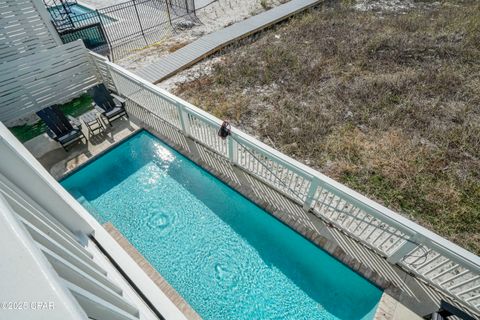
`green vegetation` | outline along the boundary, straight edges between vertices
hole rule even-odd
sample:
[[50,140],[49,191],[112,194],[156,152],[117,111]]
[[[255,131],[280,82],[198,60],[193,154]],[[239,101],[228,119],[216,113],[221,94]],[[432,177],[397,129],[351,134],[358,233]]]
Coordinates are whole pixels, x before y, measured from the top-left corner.
[[229,119],[236,125],[293,157],[312,166],[478,254],[480,250],[480,4],[476,1],[452,1],[434,3],[417,1],[417,7],[404,13],[359,12],[346,5],[309,12],[267,32],[255,42],[234,48],[224,55],[222,62],[215,64],[212,74],[179,86],[177,94],[221,118]]
[[264,10],[267,10],[271,9],[271,5],[268,2],[268,0],[260,0],[260,4]]
[[92,110],[92,106],[93,100],[91,96],[87,94],[83,94],[82,96],[60,106],[61,111],[66,114],[74,117],[78,117],[88,111]]
[[[11,132],[23,143],[37,136],[46,132],[46,126],[42,120],[39,120],[31,125],[27,124],[19,126],[10,127]],[[60,106],[60,110],[67,115],[70,115],[74,117],[77,117],[86,112],[92,109],[92,99],[89,95],[85,94],[84,95]]]

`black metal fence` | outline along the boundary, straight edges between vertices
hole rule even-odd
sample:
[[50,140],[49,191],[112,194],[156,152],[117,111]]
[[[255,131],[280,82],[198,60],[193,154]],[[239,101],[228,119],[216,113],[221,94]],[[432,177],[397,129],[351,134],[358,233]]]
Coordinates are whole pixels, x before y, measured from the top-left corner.
[[175,15],[179,16],[183,16],[183,15],[192,13],[195,14],[195,5],[194,0],[168,0],[171,9]]
[[67,43],[79,39],[83,39],[86,47],[101,54],[109,56],[111,60],[122,58],[131,52],[160,41],[173,31],[176,25],[185,20],[196,21],[194,0],[131,0],[111,6],[94,10],[84,7],[72,1],[56,0],[48,9],[53,23],[63,42]]

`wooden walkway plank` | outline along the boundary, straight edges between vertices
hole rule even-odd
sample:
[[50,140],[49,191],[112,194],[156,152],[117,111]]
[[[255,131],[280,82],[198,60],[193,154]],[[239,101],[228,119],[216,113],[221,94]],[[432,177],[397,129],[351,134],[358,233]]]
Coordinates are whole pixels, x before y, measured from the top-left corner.
[[291,0],[291,1],[269,10],[202,37],[170,54],[164,57],[157,62],[137,71],[136,74],[154,84],[158,83],[214,53],[233,42],[248,36],[283,20],[295,14],[318,4],[321,0]]

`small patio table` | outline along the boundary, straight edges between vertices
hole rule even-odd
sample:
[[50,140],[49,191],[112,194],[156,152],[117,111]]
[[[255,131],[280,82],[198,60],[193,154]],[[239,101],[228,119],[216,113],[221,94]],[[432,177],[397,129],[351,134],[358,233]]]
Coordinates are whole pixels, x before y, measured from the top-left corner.
[[101,121],[100,115],[97,110],[92,110],[80,116],[80,118],[82,121],[86,126],[90,135],[95,135],[95,131],[99,130],[98,131],[98,133],[105,130],[105,127],[102,120]]

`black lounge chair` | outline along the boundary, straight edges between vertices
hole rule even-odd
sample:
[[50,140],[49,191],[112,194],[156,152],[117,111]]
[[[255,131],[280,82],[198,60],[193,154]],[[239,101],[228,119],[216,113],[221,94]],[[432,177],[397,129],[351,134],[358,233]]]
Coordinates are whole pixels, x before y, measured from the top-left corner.
[[110,122],[125,115],[128,118],[125,108],[125,99],[113,94],[108,91],[104,84],[100,84],[88,90],[93,99],[95,104],[95,109],[100,112],[101,115],[106,118],[109,125],[112,126]]
[[56,141],[67,151],[66,146],[71,144],[78,140],[85,139],[85,143],[87,140],[81,129],[81,124],[75,118],[71,117],[67,118],[58,107],[55,105],[50,107],[45,108],[37,112],[37,115],[44,121],[47,126],[47,133],[49,137]]
[[464,311],[453,305],[448,302],[441,300],[441,302],[439,310],[428,315],[424,317],[424,319],[433,320],[447,320],[451,317],[455,317],[456,319],[469,320],[475,320],[475,318]]

